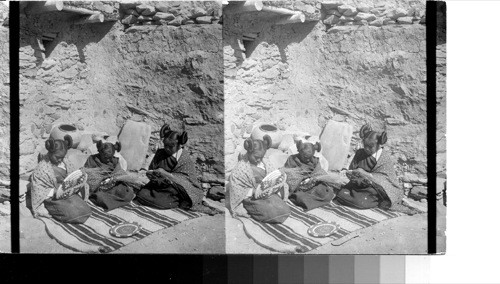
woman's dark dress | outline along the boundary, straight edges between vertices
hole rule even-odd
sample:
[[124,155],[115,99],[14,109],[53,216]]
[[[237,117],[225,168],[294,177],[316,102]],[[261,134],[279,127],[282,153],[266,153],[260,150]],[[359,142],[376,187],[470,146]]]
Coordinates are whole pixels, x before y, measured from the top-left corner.
[[182,151],[181,155],[178,160],[173,156],[166,153],[164,149],[159,149],[156,153],[149,167],[149,171],[161,168],[172,174],[171,179],[166,178],[159,176],[151,179],[137,194],[136,200],[141,204],[155,208],[162,209],[180,208],[189,209],[195,204],[201,203],[204,193],[198,183],[196,172],[194,165],[186,151]]
[[[366,209],[378,207],[382,198],[375,188],[361,178],[351,180],[345,185],[342,188],[338,193],[336,199],[340,204],[360,209]],[[373,170],[377,163],[376,158],[371,155],[368,155],[363,149],[359,149],[356,153],[349,167],[349,170],[354,170],[360,168],[369,173]]]
[[[335,196],[334,188],[326,182],[313,182],[306,185],[298,185],[295,192],[290,195],[289,200],[298,206],[303,208],[307,211],[329,204]],[[285,164],[285,168],[290,168],[301,169],[302,173],[300,182],[308,178],[326,173],[321,168],[318,157],[313,157],[306,163],[302,162],[299,157],[299,154],[295,154],[288,158]]]
[[[103,208],[107,211],[109,211],[127,204],[134,199],[135,195],[133,189],[122,182],[118,182],[110,188],[106,188],[98,187],[95,191],[91,192],[89,199],[95,204]],[[99,154],[95,154],[90,156],[87,160],[84,166],[86,168],[100,168],[106,171],[113,172],[121,171],[121,167],[119,163],[119,158],[113,157],[108,163],[104,163],[99,159]]]

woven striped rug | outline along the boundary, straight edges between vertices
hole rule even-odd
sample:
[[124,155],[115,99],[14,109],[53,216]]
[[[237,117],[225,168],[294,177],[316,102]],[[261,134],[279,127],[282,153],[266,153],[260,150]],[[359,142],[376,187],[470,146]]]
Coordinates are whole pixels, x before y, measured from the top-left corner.
[[[203,216],[204,214],[180,209],[158,210],[143,206],[133,202],[125,206],[106,212],[101,208],[89,202],[92,210],[92,216],[83,224],[72,224],[62,223],[50,218],[41,217],[40,219],[45,223],[46,230],[50,236],[62,245],[78,252],[93,253],[106,253],[116,250],[162,229],[174,226],[186,220]],[[109,230],[112,226],[124,222],[137,222],[142,228],[140,232],[132,237],[122,238],[118,238],[109,234]]]
[[[359,210],[331,203],[329,205],[314,209],[306,212],[301,208],[288,201],[287,202],[291,209],[291,214],[287,220],[281,224],[269,224],[259,222],[251,218],[237,217],[243,224],[245,232],[248,236],[261,246],[274,251],[289,253],[306,252],[314,249],[331,242],[339,240],[354,232],[371,226],[385,220],[406,215],[402,213],[387,211],[378,208],[365,210]],[[307,232],[310,226],[323,221],[333,221],[340,225],[340,229],[331,236],[320,238],[311,236]]]

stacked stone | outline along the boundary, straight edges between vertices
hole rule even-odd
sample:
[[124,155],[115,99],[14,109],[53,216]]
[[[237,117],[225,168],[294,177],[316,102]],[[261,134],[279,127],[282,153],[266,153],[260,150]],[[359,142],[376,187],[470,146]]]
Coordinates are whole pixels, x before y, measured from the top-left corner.
[[221,178],[214,174],[207,172],[203,172],[201,178],[201,182],[202,187],[206,193],[207,197],[217,201],[221,201],[223,202],[225,198],[225,193],[224,186],[225,182],[224,178]]
[[122,15],[121,22],[128,27],[135,25],[166,25],[177,26],[193,24],[218,24],[221,20],[221,12],[214,8],[208,9],[201,7],[185,8],[178,3],[158,2],[154,5],[150,5],[138,3],[120,3],[120,10]]
[[438,199],[443,198],[445,193],[446,171],[446,44],[437,45],[436,56],[436,98],[437,96],[436,104],[437,112],[436,139],[437,143],[436,148],[437,155],[436,160],[437,184],[437,195]]
[[1,3],[0,4],[0,26],[8,27],[9,25],[9,12],[8,7]]
[[406,172],[402,177],[400,177],[403,187],[405,191],[405,195],[415,200],[426,203],[427,201],[428,188],[427,185],[428,181],[427,179],[427,175],[418,173],[420,174]]
[[8,18],[8,7],[1,3],[0,4],[0,115],[3,119],[0,122],[0,202],[0,216],[6,216],[10,215],[10,161],[10,130],[9,87],[9,39]]
[[11,214],[11,210],[10,203],[9,201],[5,199],[4,201],[0,201],[0,216],[9,216]]
[[342,30],[334,26],[342,26],[365,25],[380,27],[384,25],[396,25],[423,23],[422,20],[423,12],[415,7],[413,7],[408,10],[401,8],[390,8],[384,3],[371,7],[365,4],[363,4],[356,6],[343,4],[342,2],[325,2],[321,4],[324,16],[323,23],[330,27],[334,27],[333,31]]
[[[0,26],[0,116],[2,119],[0,123],[0,199],[2,194],[10,191],[7,184],[10,184],[10,139],[10,100],[9,96],[10,92],[9,53],[9,27]],[[8,12],[7,7],[0,3],[0,12],[5,14]]]

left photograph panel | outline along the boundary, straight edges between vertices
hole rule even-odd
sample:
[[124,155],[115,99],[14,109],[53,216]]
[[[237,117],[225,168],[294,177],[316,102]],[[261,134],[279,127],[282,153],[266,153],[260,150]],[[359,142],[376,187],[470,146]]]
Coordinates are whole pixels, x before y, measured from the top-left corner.
[[11,252],[11,228],[10,187],[11,183],[10,178],[10,98],[9,47],[9,2],[0,2],[0,253],[7,253]]
[[225,252],[224,214],[223,99],[223,71],[221,3],[213,1],[141,2],[103,2],[39,1],[21,2],[19,67],[20,131],[20,194],[25,194],[25,200],[20,206],[20,251],[28,253],[189,253],[220,254]]

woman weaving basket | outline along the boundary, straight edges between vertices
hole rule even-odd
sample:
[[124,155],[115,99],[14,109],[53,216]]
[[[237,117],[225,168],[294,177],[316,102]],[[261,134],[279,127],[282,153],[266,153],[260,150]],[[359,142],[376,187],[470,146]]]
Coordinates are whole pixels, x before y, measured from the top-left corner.
[[[265,155],[267,151],[272,144],[272,141],[269,135],[265,135],[262,140],[247,139],[244,143],[244,147],[247,152],[232,171],[228,183],[226,196],[229,196],[227,206],[233,217],[239,216],[250,217],[258,221],[266,223],[282,223],[287,219],[290,213],[290,209],[284,200],[288,197],[288,186],[285,181],[287,176],[280,172],[276,172],[269,160]],[[265,181],[268,177],[273,175],[277,173],[269,184]]]
[[183,145],[188,141],[187,132],[179,132],[171,130],[169,126],[165,124],[160,131],[160,138],[163,140],[164,148],[157,151],[151,162],[147,175],[150,181],[137,192],[136,200],[141,204],[155,208],[162,209],[180,208],[214,215],[220,212],[207,206],[203,200],[204,193],[198,181],[195,166],[187,151],[183,149]]
[[[52,217],[58,221],[70,223],[83,223],[88,219],[91,214],[91,210],[86,201],[88,197],[88,186],[86,182],[87,175],[78,170],[66,159],[67,150],[73,145],[71,136],[66,135],[63,140],[55,140],[51,137],[45,142],[45,146],[48,152],[45,156],[39,156],[39,163],[30,178],[28,205],[35,217]],[[76,179],[65,180],[68,176],[68,172]]]
[[306,211],[329,204],[335,196],[335,192],[340,189],[340,183],[331,175],[330,175],[322,168],[318,158],[314,154],[321,151],[321,145],[318,140],[314,143],[307,139],[302,138],[296,141],[298,153],[289,157],[282,170],[287,176],[287,183],[289,186],[291,194],[289,199],[296,205],[305,209]]
[[84,166],[84,170],[88,175],[88,183],[90,187],[90,200],[97,205],[103,208],[107,211],[120,207],[127,204],[134,199],[135,195],[133,189],[134,186],[133,179],[121,168],[118,157],[114,157],[115,152],[119,152],[121,148],[120,142],[113,143],[98,141],[96,145],[99,153],[94,155],[89,156]]
[[363,148],[357,150],[346,173],[347,177],[351,180],[337,193],[336,201],[343,205],[359,209],[379,208],[411,214],[419,213],[419,211],[405,206],[402,201],[404,196],[403,189],[399,186],[389,152],[383,146],[387,141],[387,133],[374,131],[370,125],[366,124],[361,127],[359,134],[363,144]]

